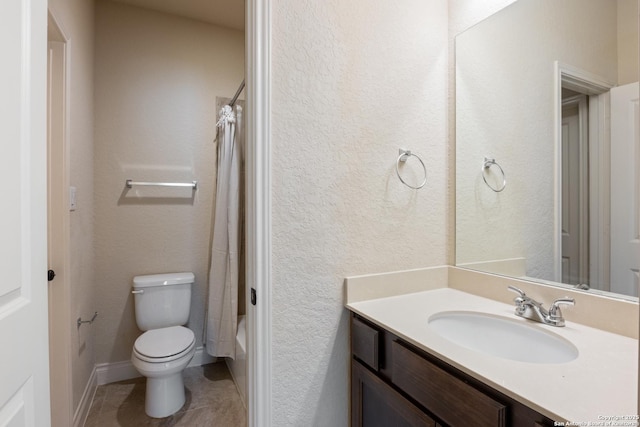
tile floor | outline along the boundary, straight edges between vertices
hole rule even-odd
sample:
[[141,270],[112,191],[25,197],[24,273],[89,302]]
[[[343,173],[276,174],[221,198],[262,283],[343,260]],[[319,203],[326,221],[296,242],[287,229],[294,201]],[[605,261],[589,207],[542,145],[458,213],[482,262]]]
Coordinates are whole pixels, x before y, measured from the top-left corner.
[[246,410],[226,365],[223,361],[212,364],[184,369],[184,380],[186,391],[186,402],[178,412],[166,418],[158,419],[149,417],[144,413],[145,390],[145,377],[104,385],[98,387],[84,427],[140,427],[144,426],[173,427],[246,427]]

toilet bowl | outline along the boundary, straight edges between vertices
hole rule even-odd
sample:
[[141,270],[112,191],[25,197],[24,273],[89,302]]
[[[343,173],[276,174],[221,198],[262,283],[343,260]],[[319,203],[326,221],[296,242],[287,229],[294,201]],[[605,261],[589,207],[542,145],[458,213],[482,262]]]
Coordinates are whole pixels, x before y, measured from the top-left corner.
[[185,404],[185,393],[182,372],[192,359],[195,352],[195,337],[192,331],[181,326],[170,327],[147,331],[135,341],[132,356],[132,363],[139,373],[147,378],[146,385],[145,412],[150,416],[156,418],[164,418],[178,411]]
[[185,393],[182,372],[193,358],[196,343],[194,332],[183,326],[187,322],[190,308],[191,285],[195,279],[192,273],[174,273],[135,277],[133,291],[135,302],[136,321],[140,329],[145,331],[134,343],[131,359],[133,365],[146,379],[145,413],[151,417],[164,418],[178,411],[185,404]]

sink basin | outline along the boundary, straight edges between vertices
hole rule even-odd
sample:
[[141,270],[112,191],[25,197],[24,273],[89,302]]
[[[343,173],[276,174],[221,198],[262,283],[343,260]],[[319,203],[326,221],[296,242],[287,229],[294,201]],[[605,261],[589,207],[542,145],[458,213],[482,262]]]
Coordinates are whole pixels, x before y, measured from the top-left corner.
[[530,325],[525,322],[480,312],[464,311],[448,311],[434,314],[428,320],[429,327],[440,336],[460,346],[490,355],[511,360],[531,363],[552,364],[565,363],[575,359],[578,355],[578,350],[572,343],[557,334],[543,330],[546,326]]

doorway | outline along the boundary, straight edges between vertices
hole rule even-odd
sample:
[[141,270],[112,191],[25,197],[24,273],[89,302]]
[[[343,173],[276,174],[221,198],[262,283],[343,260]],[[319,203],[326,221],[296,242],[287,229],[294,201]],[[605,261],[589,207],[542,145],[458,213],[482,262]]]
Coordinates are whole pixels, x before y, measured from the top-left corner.
[[[215,106],[216,97],[231,97],[244,77],[245,65],[245,43],[243,31],[205,20],[206,7],[199,16],[191,16],[183,3],[170,10],[158,3],[101,1],[96,3],[95,14],[94,96],[95,118],[93,183],[95,212],[96,308],[100,313],[95,350],[99,386],[133,377],[138,374],[129,363],[132,347],[140,333],[134,316],[135,310],[130,291],[131,279],[137,275],[184,271],[194,272],[196,280],[193,287],[191,311],[188,327],[194,332],[197,342],[192,366],[211,362],[206,346],[207,296],[211,241],[212,207],[216,205],[216,125],[219,110]],[[157,183],[186,183],[197,181],[197,188],[158,186],[126,186],[127,180]],[[199,2],[203,7],[214,2]],[[239,374],[237,382],[245,383]]]
[[[610,245],[609,233],[610,211],[610,90],[614,85],[603,78],[572,66],[556,62],[556,176],[555,208],[556,212],[555,255],[555,281],[568,283],[588,289],[592,288],[609,291]],[[575,139],[572,149],[566,140],[572,131]]]
[[589,280],[589,245],[588,226],[589,222],[588,213],[589,174],[588,163],[589,159],[588,108],[587,96],[565,89],[563,93],[562,110],[562,282],[574,285],[588,286]]
[[48,272],[49,353],[51,404],[51,421],[54,426],[72,425],[71,364],[71,338],[69,264],[69,235],[68,190],[69,186],[68,167],[68,146],[66,138],[67,102],[67,39],[53,16],[49,13],[48,20],[47,90],[47,231]]

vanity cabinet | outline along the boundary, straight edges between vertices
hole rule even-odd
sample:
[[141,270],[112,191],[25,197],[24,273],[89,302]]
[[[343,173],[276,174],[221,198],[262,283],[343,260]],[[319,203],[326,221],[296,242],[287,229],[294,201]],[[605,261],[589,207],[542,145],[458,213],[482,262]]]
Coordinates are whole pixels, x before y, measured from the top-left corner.
[[553,421],[522,404],[464,373],[355,314],[351,315],[351,405],[352,427],[422,426],[437,427],[541,427],[553,426]]

